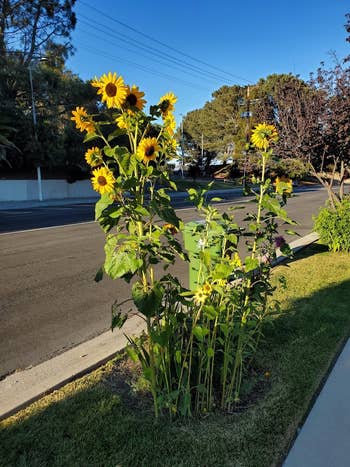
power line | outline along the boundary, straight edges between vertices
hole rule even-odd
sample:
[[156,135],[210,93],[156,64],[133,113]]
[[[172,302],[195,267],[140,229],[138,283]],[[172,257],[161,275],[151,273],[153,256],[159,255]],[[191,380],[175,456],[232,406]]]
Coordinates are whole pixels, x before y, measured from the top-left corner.
[[80,3],[91,9],[110,20],[150,40],[164,47],[190,59],[205,66],[218,71],[232,77],[237,80],[252,83],[251,81],[245,78],[238,75],[233,74],[199,59],[190,55],[159,40],[123,22],[105,14],[104,12],[82,0],[80,0]]
[[[87,19],[89,21],[83,20],[85,19],[79,21],[92,28],[101,32],[106,36],[106,29],[112,32],[107,33],[119,41],[124,42],[128,44],[137,49],[141,49],[142,50],[153,57],[155,55],[159,57],[163,60],[169,61],[172,63],[195,72],[201,76],[206,75],[211,79],[213,79],[217,82],[218,81],[228,81],[228,79],[215,73],[206,70],[183,60],[177,58],[167,53],[161,51],[151,46],[146,46],[142,43],[124,34],[117,32],[111,28],[103,24],[91,19],[85,15],[79,15],[82,17]],[[95,26],[100,24],[101,28]],[[230,78],[229,81],[233,82]]]
[[[79,41],[79,44],[81,44],[86,52],[96,55],[101,56],[114,61],[119,60],[124,63],[131,65],[141,70],[164,78],[169,80],[173,82],[174,80],[174,76],[169,75],[165,73],[160,72],[148,67],[118,56],[108,54],[98,49],[94,48],[87,44],[84,44]],[[209,89],[188,81],[180,79],[181,78],[176,78],[176,81],[181,83],[187,86],[202,90],[209,91]]]
[[[151,54],[153,62],[157,62],[172,69],[176,69],[182,72],[197,78],[199,77],[211,80],[216,83],[218,82],[218,79],[213,79],[210,75],[206,76],[203,76],[203,73],[196,72],[192,72],[185,69],[180,64],[176,63],[168,64],[170,63],[165,63],[161,60],[166,60],[162,57],[158,58],[160,59],[155,59],[153,55],[149,50],[145,49],[145,52]],[[103,37],[91,32],[90,30],[80,29],[83,33],[101,40],[107,42],[111,43],[105,36]],[[123,49],[131,52],[139,54],[139,52],[128,48],[123,46]],[[81,21],[89,26],[90,26],[86,21]],[[140,55],[146,56],[144,53]]]

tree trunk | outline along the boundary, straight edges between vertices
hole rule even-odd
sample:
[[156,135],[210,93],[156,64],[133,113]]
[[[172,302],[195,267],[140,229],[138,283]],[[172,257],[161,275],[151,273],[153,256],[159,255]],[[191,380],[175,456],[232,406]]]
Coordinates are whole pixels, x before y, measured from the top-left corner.
[[41,7],[41,2],[38,2],[36,6],[37,9],[34,18],[33,26],[31,36],[31,42],[29,51],[24,61],[24,65],[27,66],[29,65],[31,61],[36,50],[36,42],[38,23],[40,18],[42,6]]
[[1,7],[0,12],[0,57],[5,57],[6,51],[5,38],[6,22],[9,12],[9,1],[7,0],[2,0],[0,4]]

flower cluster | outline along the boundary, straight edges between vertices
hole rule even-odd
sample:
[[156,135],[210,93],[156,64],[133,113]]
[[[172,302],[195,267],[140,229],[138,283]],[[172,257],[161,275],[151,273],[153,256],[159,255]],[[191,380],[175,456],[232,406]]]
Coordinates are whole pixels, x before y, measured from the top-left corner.
[[205,302],[212,292],[212,285],[207,282],[206,282],[199,288],[197,290],[194,295],[194,300],[197,305],[201,305],[205,303]]
[[[146,103],[143,92],[135,85],[126,85],[124,79],[116,73],[109,72],[99,78],[95,77],[91,82],[106,107],[115,113],[113,119],[114,130],[124,132],[129,138],[130,144],[128,150],[135,159],[147,166],[152,161],[161,161],[161,156],[173,154],[176,150],[177,144],[174,136],[176,125],[173,113],[175,104],[177,100],[176,96],[170,92],[161,97],[157,105],[151,107],[151,115],[147,116],[143,111]],[[77,129],[88,134],[86,140],[99,139],[106,145],[102,148],[95,146],[87,150],[85,154],[85,159],[88,165],[93,168],[92,185],[94,189],[102,195],[108,193],[112,195],[115,190],[116,178],[114,174],[115,163],[108,159],[112,153],[110,144],[111,136],[106,136],[100,122],[86,111],[85,107],[77,107],[73,111],[71,120],[75,122]],[[159,117],[163,120],[161,125],[155,122]]]

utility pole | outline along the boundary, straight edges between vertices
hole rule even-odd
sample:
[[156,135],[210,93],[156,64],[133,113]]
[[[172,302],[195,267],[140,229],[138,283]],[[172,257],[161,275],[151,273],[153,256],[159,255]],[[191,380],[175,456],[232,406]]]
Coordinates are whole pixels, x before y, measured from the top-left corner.
[[250,99],[250,89],[248,84],[247,88],[246,99],[246,111],[244,117],[245,115],[246,121],[246,141],[244,155],[243,181],[243,193],[245,193],[246,189],[246,169],[248,153],[250,141],[251,123]]
[[184,115],[180,114],[181,118],[181,138],[180,142],[181,150],[181,173],[183,179],[184,177],[184,135],[183,120],[183,116]]

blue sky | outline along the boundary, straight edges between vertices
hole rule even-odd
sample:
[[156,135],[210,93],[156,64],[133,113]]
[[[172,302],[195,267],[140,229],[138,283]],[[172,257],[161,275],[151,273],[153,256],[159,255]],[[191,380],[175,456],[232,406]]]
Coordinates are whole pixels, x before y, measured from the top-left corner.
[[[350,9],[345,1],[315,0],[273,1],[265,2],[254,0],[239,2],[231,0],[220,0],[210,2],[183,0],[175,2],[134,0],[130,2],[77,0],[75,9],[78,21],[76,29],[73,34],[73,44],[77,51],[66,66],[85,80],[113,70],[122,75],[128,84],[136,84],[145,92],[148,104],[156,103],[161,95],[169,91],[174,92],[178,97],[176,113],[177,120],[189,111],[203,106],[211,97],[211,93],[222,85],[247,84],[273,73],[293,73],[307,79],[310,72],[315,71],[322,60],[331,63],[329,52],[334,50],[340,59],[350,53],[350,44],[346,42],[345,15]],[[212,68],[192,58],[212,66],[217,68]],[[160,42],[153,41],[145,35],[155,39]]]

